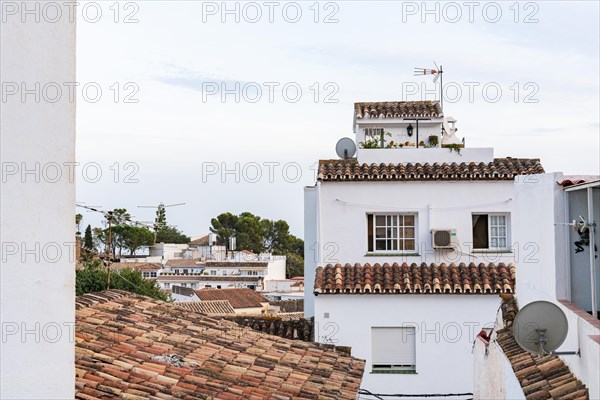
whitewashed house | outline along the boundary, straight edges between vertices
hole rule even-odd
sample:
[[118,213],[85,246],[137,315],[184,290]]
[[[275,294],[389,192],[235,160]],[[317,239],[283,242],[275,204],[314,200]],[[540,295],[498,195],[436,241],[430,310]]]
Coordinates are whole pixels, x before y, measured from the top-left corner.
[[[542,398],[549,393],[556,398],[600,398],[600,306],[600,273],[600,236],[597,229],[600,213],[600,177],[571,178],[558,173],[531,175],[527,181],[518,182],[515,186],[514,206],[514,240],[530,250],[522,255],[517,279],[516,304],[506,303],[498,313],[496,325],[487,339],[479,337],[474,343],[475,397],[509,399]],[[559,306],[567,316],[569,333],[559,352],[579,351],[579,355],[532,357],[514,345],[511,323],[517,310],[536,300],[550,301]]]
[[475,336],[484,326],[492,326],[500,301],[498,294],[514,292],[517,257],[524,254],[513,239],[513,203],[515,182],[544,171],[538,159],[495,158],[492,148],[467,148],[456,134],[456,120],[444,116],[439,102],[385,102],[381,103],[356,103],[354,113],[355,140],[359,147],[355,158],[320,161],[316,185],[305,188],[305,316],[315,316],[315,340],[352,347],[352,354],[367,361],[362,387],[372,393],[389,394],[458,393],[471,392],[473,388],[471,347]]

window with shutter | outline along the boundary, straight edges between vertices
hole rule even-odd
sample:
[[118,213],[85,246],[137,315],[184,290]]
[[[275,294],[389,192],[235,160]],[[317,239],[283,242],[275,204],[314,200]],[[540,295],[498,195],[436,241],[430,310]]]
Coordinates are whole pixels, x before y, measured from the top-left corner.
[[416,354],[415,331],[415,327],[371,327],[372,343],[372,367],[373,371],[416,371]]

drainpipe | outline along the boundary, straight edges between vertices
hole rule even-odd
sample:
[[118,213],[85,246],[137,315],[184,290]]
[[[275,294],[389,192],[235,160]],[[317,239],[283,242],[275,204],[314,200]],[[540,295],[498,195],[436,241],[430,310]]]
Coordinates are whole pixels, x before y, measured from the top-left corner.
[[589,246],[590,268],[591,290],[592,314],[594,318],[598,318],[596,285],[597,279],[595,264],[595,226],[593,208],[593,193],[591,187],[587,189],[588,220],[590,245]]

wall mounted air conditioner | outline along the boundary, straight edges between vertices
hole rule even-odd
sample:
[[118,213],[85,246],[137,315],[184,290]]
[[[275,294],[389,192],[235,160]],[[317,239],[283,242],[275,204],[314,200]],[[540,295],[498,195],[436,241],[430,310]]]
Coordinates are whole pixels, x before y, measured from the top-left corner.
[[457,245],[458,241],[457,238],[456,229],[432,229],[432,243],[434,249],[454,249]]

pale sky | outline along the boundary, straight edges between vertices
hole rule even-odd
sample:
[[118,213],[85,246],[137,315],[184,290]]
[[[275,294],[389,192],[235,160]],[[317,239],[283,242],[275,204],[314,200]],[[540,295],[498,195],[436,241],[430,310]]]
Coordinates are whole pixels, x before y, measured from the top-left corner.
[[[443,65],[446,90],[444,113],[458,119],[459,135],[465,136],[467,147],[494,147],[496,156],[539,158],[547,172],[561,171],[567,174],[599,174],[599,120],[599,3],[595,1],[485,2],[480,2],[471,10],[460,1],[457,8],[436,2],[426,3],[431,12],[426,14],[421,2],[357,1],[312,2],[227,2],[232,14],[223,14],[222,2],[168,1],[139,1],[120,4],[118,17],[113,2],[100,2],[103,16],[94,24],[92,8],[77,24],[77,79],[81,86],[96,82],[103,94],[96,104],[79,96],[77,106],[77,157],[82,166],[101,165],[102,177],[94,183],[94,168],[81,169],[77,186],[77,200],[108,209],[126,207],[137,220],[151,221],[154,211],[136,206],[186,202],[185,206],[167,209],[167,220],[191,236],[207,233],[211,218],[226,210],[235,213],[248,211],[266,218],[288,220],[293,234],[303,236],[303,186],[314,184],[316,161],[335,157],[335,144],[339,138],[352,135],[353,102],[361,101],[434,100],[434,85],[429,77],[413,77],[413,67],[434,68],[433,61]],[[84,212],[83,225],[99,225],[99,218]],[[238,162],[240,172],[221,175],[223,167],[234,172]],[[222,102],[222,87],[232,90]],[[127,94],[138,103],[124,103]],[[126,16],[139,22],[123,23]],[[95,97],[90,88],[88,99]]]

